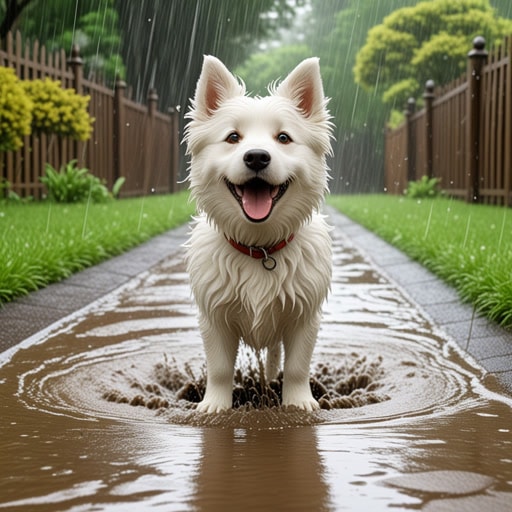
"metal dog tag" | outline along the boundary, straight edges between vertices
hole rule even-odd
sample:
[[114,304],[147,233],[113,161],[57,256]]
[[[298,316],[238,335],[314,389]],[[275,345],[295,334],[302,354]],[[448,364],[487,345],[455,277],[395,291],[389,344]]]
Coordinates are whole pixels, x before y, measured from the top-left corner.
[[265,269],[270,271],[276,268],[277,264],[276,260],[271,256],[267,255],[262,261],[262,264]]

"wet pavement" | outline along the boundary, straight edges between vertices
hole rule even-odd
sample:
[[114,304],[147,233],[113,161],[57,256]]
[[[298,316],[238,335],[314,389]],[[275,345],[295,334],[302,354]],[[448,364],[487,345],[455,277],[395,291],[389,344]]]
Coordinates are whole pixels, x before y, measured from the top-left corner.
[[[329,209],[334,231],[334,263],[333,284],[313,361],[312,373],[326,393],[327,408],[311,414],[272,407],[240,408],[218,415],[201,415],[194,410],[194,392],[204,380],[204,358],[180,246],[187,239],[187,226],[158,237],[126,254],[9,305],[0,311],[0,409],[0,510],[273,510],[381,510],[389,508],[432,510],[508,510],[512,493],[511,335],[489,324],[457,301],[455,294],[408,258],[349,220]],[[251,373],[257,364],[250,352],[242,352],[238,362],[241,372]]]
[[506,330],[478,314],[471,305],[461,303],[455,290],[445,284],[428,270],[368,230],[332,209],[329,209],[332,224],[349,238],[378,270],[395,282],[402,292],[414,302],[424,314],[450,338],[456,342],[463,350],[477,361],[491,375],[497,378],[504,390],[512,394],[512,330]]
[[[512,331],[503,329],[485,318],[478,315],[470,305],[461,303],[454,289],[446,285],[423,267],[392,246],[361,226],[329,207],[330,223],[347,236],[375,268],[393,280],[401,290],[406,295],[438,326],[490,374],[495,376],[507,392],[512,393]],[[159,236],[126,253],[74,275],[65,281],[50,286],[4,306],[0,310],[0,352],[12,347],[49,326],[60,319],[75,312],[117,288],[164,259],[178,253],[187,238],[188,226],[183,226]]]

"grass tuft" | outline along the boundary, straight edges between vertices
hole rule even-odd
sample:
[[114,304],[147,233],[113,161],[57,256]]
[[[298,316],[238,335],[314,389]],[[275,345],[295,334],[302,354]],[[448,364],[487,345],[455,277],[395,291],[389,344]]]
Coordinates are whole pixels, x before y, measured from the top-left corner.
[[104,203],[60,204],[49,202],[30,203],[0,202],[0,304],[65,278],[78,271],[126,251],[156,235],[186,222],[194,211],[194,205],[189,202],[189,194],[184,192],[179,194],[119,200]]
[[462,300],[473,304],[478,311],[504,327],[512,327],[512,209],[498,206],[468,204],[458,200],[442,198],[416,200],[399,196],[381,195],[362,195],[358,196],[331,196],[327,202],[352,219],[366,227],[422,264],[457,290]]

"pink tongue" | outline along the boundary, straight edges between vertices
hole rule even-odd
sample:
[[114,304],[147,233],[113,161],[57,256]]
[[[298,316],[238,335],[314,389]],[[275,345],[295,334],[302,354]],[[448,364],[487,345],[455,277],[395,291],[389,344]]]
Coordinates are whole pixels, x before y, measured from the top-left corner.
[[244,211],[251,219],[260,220],[268,216],[272,207],[272,201],[271,188],[266,186],[260,187],[261,186],[255,187],[245,186],[243,190],[242,201]]

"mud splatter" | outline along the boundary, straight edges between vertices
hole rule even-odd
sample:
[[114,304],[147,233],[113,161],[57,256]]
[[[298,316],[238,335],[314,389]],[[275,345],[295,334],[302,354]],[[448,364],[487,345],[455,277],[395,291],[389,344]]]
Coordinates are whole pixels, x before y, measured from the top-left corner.
[[[378,391],[381,386],[380,380],[383,376],[382,357],[378,357],[372,361],[368,361],[367,357],[353,353],[345,357],[345,364],[334,364],[330,362],[319,362],[313,369],[310,381],[312,393],[322,409],[344,409],[360,407],[388,400],[389,396]],[[178,408],[184,410],[194,409],[204,396],[206,385],[206,376],[205,367],[196,372],[186,363],[180,366],[174,358],[164,356],[164,361],[155,364],[152,377],[155,381],[142,383],[133,380],[128,388],[134,392],[128,396],[124,385],[124,392],[117,389],[104,392],[103,397],[107,401],[155,409]],[[261,362],[253,357],[246,366],[237,368],[234,375],[233,408],[247,411],[281,407],[283,376],[282,371],[276,379],[266,382]]]

